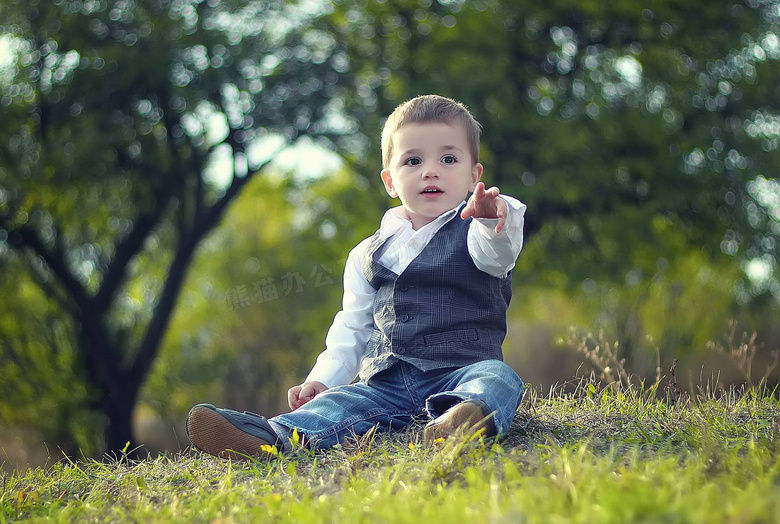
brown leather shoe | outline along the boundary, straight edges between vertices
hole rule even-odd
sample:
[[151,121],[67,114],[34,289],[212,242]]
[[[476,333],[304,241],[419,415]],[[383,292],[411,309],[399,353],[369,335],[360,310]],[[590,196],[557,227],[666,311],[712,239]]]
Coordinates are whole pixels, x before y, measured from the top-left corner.
[[248,457],[255,457],[269,456],[269,447],[282,451],[282,443],[265,418],[250,412],[238,412],[233,410],[217,408],[209,404],[199,404],[192,408],[188,416],[186,427],[189,438],[196,448],[206,453],[222,458],[229,458],[235,460],[244,460]]
[[492,414],[486,404],[479,400],[466,400],[451,407],[445,413],[428,423],[424,429],[424,441],[426,445],[430,445],[439,438],[446,438],[456,434],[464,434],[484,429],[483,436],[490,437],[496,434]]

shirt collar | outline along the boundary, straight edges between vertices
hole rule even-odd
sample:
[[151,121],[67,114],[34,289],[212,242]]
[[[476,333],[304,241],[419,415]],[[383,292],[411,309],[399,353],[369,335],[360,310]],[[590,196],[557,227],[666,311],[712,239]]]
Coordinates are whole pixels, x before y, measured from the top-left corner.
[[[411,220],[406,216],[402,206],[397,206],[386,211],[381,221],[379,231],[379,237],[382,242],[404,229],[412,229]],[[436,228],[436,229],[456,216],[459,209],[465,204],[465,200],[450,210],[443,213],[438,217],[418,230],[419,231],[424,231],[431,228]]]

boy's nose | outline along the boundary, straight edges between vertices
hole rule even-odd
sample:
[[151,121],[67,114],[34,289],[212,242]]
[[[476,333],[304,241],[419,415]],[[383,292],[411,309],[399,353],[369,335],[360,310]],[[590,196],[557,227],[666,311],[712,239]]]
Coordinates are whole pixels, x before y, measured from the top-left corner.
[[439,178],[438,177],[438,172],[435,167],[431,166],[423,170],[423,179]]

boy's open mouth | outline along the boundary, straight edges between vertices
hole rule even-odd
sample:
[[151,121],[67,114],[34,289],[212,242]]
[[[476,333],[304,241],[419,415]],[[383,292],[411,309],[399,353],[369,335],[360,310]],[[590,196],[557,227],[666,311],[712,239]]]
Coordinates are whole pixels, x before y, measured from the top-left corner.
[[443,191],[437,187],[430,186],[423,189],[422,194],[428,194],[443,193]]

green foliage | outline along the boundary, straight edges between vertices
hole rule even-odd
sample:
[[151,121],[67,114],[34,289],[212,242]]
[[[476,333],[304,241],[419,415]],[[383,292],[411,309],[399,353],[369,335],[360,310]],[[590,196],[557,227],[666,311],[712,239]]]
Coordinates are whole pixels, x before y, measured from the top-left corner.
[[775,397],[764,395],[709,397],[687,403],[654,400],[651,390],[598,389],[593,383],[582,383],[578,394],[530,395],[502,445],[473,439],[453,439],[432,448],[421,446],[419,427],[403,433],[373,436],[318,454],[301,448],[290,454],[237,463],[198,454],[134,462],[121,455],[113,462],[61,463],[4,477],[0,494],[0,519],[97,520],[316,522],[453,522],[466,516],[478,522],[778,522],[780,465],[780,405]]
[[[36,284],[44,293],[20,305],[52,311],[58,322],[38,324],[25,339],[6,326],[2,351],[5,358],[34,355],[17,374],[18,379],[46,391],[37,379],[48,372],[45,356],[61,348],[77,384],[72,402],[105,416],[106,446],[119,450],[131,437],[130,418],[139,390],[156,357],[196,247],[220,221],[232,200],[281,150],[303,135],[324,142],[346,131],[344,125],[332,126],[331,100],[338,95],[341,76],[336,42],[316,27],[321,10],[275,0],[247,2],[172,2],[167,0],[130,2],[19,2],[14,0],[0,3],[1,46],[0,97],[3,124],[0,134],[0,265],[14,272],[3,272],[1,279]],[[25,410],[26,402],[15,404],[3,398],[5,409]]]
[[[94,432],[98,428],[97,421],[82,409],[91,400],[76,362],[72,344],[74,338],[72,326],[59,309],[42,293],[40,288],[19,269],[20,260],[10,257],[0,280],[1,295],[15,299],[0,301],[0,361],[2,365],[0,376],[0,419],[11,426],[34,428],[57,444],[64,451],[75,454],[80,450],[89,453],[97,452]],[[7,275],[18,275],[15,279],[3,278]]]

